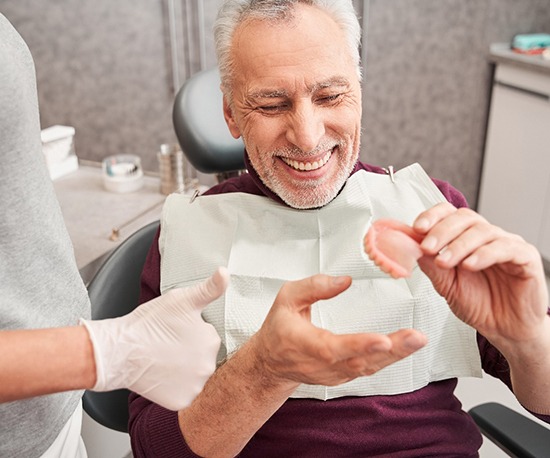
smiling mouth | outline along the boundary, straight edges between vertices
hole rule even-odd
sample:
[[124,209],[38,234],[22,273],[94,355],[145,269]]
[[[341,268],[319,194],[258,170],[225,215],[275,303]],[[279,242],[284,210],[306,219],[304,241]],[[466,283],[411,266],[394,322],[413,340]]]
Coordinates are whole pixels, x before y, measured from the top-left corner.
[[323,158],[317,161],[309,162],[303,162],[282,157],[281,156],[281,160],[294,169],[300,171],[311,171],[316,170],[324,166],[329,160],[332,154],[332,151],[328,151]]

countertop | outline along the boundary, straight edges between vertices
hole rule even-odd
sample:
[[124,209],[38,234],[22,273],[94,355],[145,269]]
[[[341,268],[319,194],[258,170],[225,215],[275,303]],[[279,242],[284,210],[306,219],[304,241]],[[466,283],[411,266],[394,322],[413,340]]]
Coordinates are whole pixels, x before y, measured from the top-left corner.
[[[100,166],[80,165],[78,170],[55,180],[54,186],[74,249],[77,265],[85,282],[89,281],[103,260],[124,240],[135,231],[148,223],[159,219],[166,196],[160,193],[160,182],[158,177],[144,175],[144,186],[136,192],[116,193],[108,191],[104,188]],[[111,237],[114,228],[119,228],[119,240],[113,241]]]
[[530,70],[550,75],[550,60],[543,59],[541,55],[530,55],[522,54],[512,51],[509,43],[497,43],[490,46],[489,60],[497,64],[502,63],[521,67]]

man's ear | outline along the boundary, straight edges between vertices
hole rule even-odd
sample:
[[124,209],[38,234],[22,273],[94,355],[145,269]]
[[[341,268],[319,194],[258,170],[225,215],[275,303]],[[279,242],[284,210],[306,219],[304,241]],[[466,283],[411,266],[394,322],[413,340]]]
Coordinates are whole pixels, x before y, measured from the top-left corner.
[[234,117],[233,112],[228,102],[225,93],[223,96],[223,111],[225,120],[228,126],[230,132],[233,137],[237,139],[241,137],[241,133],[238,127]]

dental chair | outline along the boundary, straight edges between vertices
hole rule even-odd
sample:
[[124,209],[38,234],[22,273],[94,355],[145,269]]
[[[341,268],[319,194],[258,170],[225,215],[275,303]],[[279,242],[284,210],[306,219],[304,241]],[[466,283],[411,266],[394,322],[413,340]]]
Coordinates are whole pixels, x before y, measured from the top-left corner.
[[[146,257],[159,226],[159,221],[155,221],[141,228],[122,242],[107,258],[87,286],[91,304],[92,319],[98,320],[123,316],[135,309],[139,303],[141,273]],[[83,407],[89,416],[105,427],[121,432],[128,432],[128,400],[129,390],[123,389],[109,392],[95,392],[86,390],[83,396]]]
[[173,107],[173,125],[180,147],[193,167],[201,172],[216,175],[219,182],[231,176],[236,176],[244,170],[244,145],[241,139],[232,138],[223,116],[222,93],[220,87],[219,71],[215,68],[198,72],[186,81],[177,93]]

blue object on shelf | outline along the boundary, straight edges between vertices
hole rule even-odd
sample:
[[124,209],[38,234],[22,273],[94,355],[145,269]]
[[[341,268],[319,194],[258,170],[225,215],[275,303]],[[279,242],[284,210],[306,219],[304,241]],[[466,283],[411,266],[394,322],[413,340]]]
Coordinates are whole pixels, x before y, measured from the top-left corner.
[[528,51],[529,50],[542,49],[550,46],[550,34],[542,33],[535,34],[520,34],[515,36],[513,40],[512,47],[516,49]]

